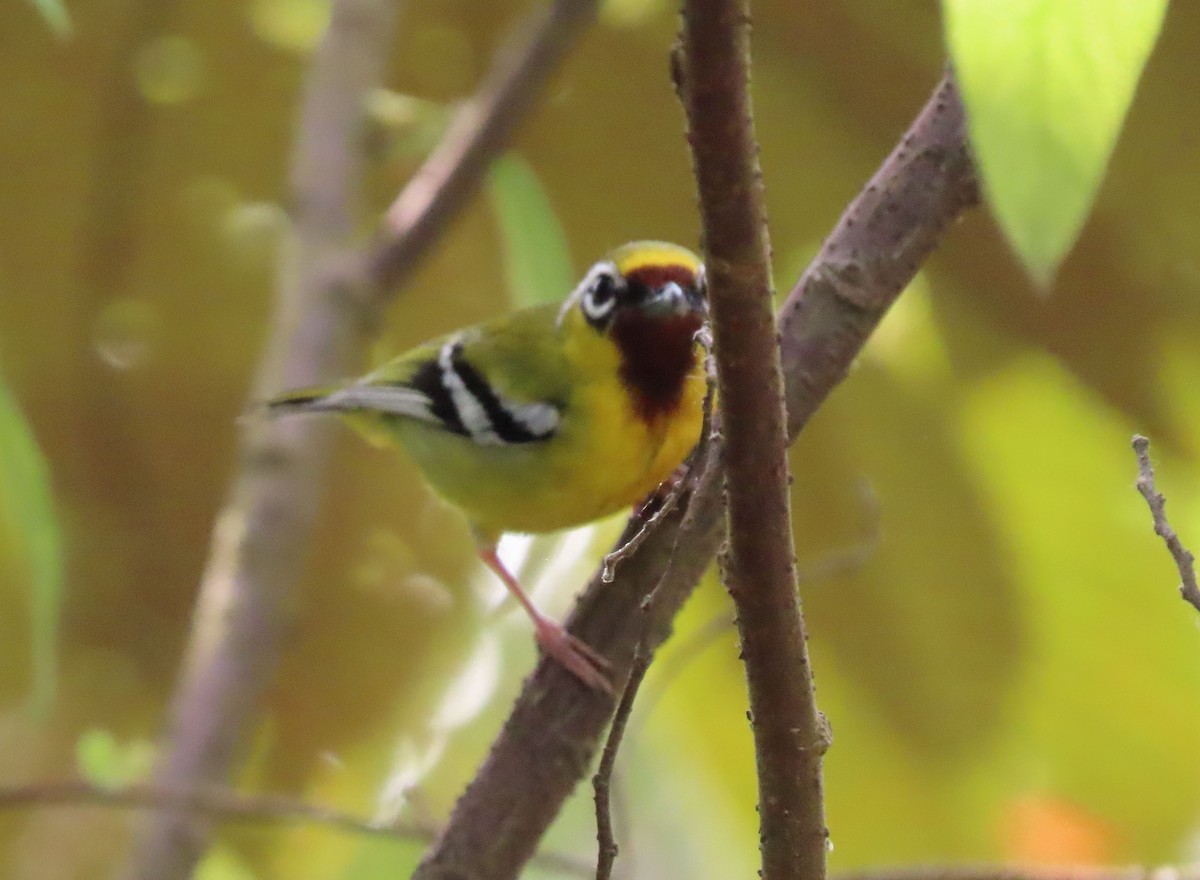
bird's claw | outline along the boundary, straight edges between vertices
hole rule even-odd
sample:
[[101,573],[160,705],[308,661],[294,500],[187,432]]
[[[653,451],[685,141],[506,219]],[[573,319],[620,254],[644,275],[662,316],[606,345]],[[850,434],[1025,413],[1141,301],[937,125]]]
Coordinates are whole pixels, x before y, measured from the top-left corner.
[[613,668],[611,662],[591,646],[569,633],[559,623],[543,618],[535,622],[535,637],[537,643],[547,655],[554,659],[588,687],[613,696],[614,690],[607,673]]

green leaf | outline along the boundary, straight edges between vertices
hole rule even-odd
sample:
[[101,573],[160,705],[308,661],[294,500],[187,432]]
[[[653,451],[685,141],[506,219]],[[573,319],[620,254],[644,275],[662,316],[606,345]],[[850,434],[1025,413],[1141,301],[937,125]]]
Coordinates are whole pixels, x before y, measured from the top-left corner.
[[117,789],[146,777],[152,767],[156,752],[155,746],[147,740],[134,740],[124,743],[119,742],[112,732],[106,729],[92,728],[81,734],[76,744],[76,764],[80,775],[95,785],[111,789]]
[[58,0],[29,0],[50,28],[59,39],[67,39],[71,37],[73,30],[70,17],[64,4]]
[[115,737],[110,731],[99,729],[91,729],[82,733],[76,743],[76,765],[81,775],[95,785],[107,788],[119,788],[123,781],[118,754],[119,750]]
[[544,190],[531,166],[517,154],[509,153],[494,163],[489,180],[489,191],[502,238],[507,283],[512,301],[519,307],[561,300],[572,287],[574,275],[563,230]]
[[1104,174],[1143,67],[1159,33],[1167,2],[1158,0],[943,0],[947,40],[969,119],[970,136],[990,204],[1004,232],[1035,279],[1047,285],[1082,228]]
[[239,854],[228,846],[220,843],[208,851],[196,870],[195,880],[260,880],[260,876],[241,858]]
[[434,149],[444,136],[453,116],[453,106],[382,88],[377,88],[368,93],[365,100],[365,111],[369,127],[368,140],[373,145],[380,144],[380,153],[390,162],[404,163],[422,160]]
[[53,699],[57,678],[57,659],[58,623],[63,581],[62,540],[54,506],[48,469],[31,430],[4,383],[0,380],[0,522],[22,547],[32,586],[30,601],[33,675],[30,700],[35,711],[45,711]]

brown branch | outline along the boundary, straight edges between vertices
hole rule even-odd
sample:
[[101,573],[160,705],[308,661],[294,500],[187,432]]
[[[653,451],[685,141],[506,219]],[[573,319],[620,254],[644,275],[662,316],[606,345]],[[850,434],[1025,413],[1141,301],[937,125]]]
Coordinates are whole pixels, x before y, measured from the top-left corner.
[[476,193],[491,159],[505,148],[517,124],[524,119],[545,84],[595,16],[598,0],[559,0],[537,10],[523,31],[524,40],[500,52],[480,91],[457,112],[439,148],[430,155],[389,209],[370,258],[369,274],[380,287],[399,284],[446,227],[461,205]]
[[[434,824],[421,822],[377,822],[327,807],[308,803],[280,794],[245,794],[220,786],[198,789],[173,789],[144,784],[132,784],[114,788],[99,786],[85,780],[54,780],[0,788],[0,811],[52,807],[70,807],[184,811],[217,822],[232,822],[248,824],[311,824],[350,834],[420,842],[432,840],[438,830]],[[568,875],[589,878],[593,872],[592,864],[564,854],[544,853],[536,860],[541,867]]]
[[1200,612],[1200,586],[1198,586],[1193,555],[1182,542],[1168,520],[1165,511],[1165,497],[1156,489],[1154,472],[1149,455],[1149,439],[1141,435],[1135,435],[1131,441],[1137,459],[1138,473],[1136,487],[1147,503],[1152,514],[1155,533],[1163,539],[1175,563],[1181,578],[1180,593],[1184,600]]
[[[548,12],[539,12],[520,50],[502,52],[475,98],[464,107],[429,160],[396,200],[372,249],[365,251],[353,243],[359,210],[357,199],[362,163],[359,140],[364,95],[382,83],[388,46],[395,29],[397,0],[334,0],[330,25],[309,71],[291,175],[295,230],[282,272],[272,338],[257,377],[253,399],[259,400],[279,389],[319,383],[354,373],[364,357],[368,337],[395,284],[413,267],[455,213],[478,188],[491,158],[497,155],[595,9],[595,0],[558,0]],[[171,786],[222,783],[231,772],[260,698],[277,665],[283,638],[291,623],[291,597],[314,523],[330,448],[331,427],[318,421],[248,419],[245,424],[240,469],[216,526],[180,682],[174,694],[157,783]],[[125,877],[135,880],[183,880],[201,855],[209,835],[205,822],[169,810],[151,818],[139,832]]]
[[[850,206],[781,309],[780,320],[789,437],[793,439],[834,387],[841,381],[877,323],[957,217],[978,202],[977,183],[967,150],[962,105],[948,74],[892,154]],[[464,876],[515,877],[573,789],[586,773],[615,703],[603,694],[581,692],[577,682],[555,664],[542,661],[530,676],[492,750],[456,806],[452,818],[414,876],[420,880],[450,880]],[[640,641],[651,654],[668,634],[672,621],[711,560],[723,532],[722,477],[716,442],[692,466],[702,475],[686,502],[661,521],[619,568],[615,582],[604,583],[598,571],[580,598],[567,624],[572,633],[601,650],[613,665],[614,682],[625,680]],[[644,621],[639,609],[652,591],[656,598]]]
[[762,876],[765,880],[824,880],[828,832],[825,825],[821,761],[829,744],[828,727],[817,708],[798,591],[790,512],[789,475],[779,350],[773,305],[765,202],[749,85],[751,64],[749,0],[687,0],[684,5],[679,72],[680,97],[685,109],[701,213],[717,376],[729,542],[723,557],[724,581],[736,608],[742,658],[746,671],[757,768]]

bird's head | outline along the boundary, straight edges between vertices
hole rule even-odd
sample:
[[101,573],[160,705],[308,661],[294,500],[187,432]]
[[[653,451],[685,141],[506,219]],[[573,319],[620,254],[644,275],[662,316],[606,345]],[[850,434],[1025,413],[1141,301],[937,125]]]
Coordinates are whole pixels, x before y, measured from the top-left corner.
[[582,316],[598,333],[609,333],[623,324],[634,323],[673,325],[692,325],[692,333],[702,325],[707,315],[703,264],[693,252],[674,244],[654,241],[638,241],[621,246],[593,265],[563,306],[560,320],[572,309],[578,309]]
[[571,319],[587,326],[587,331],[609,339],[620,355],[620,377],[632,396],[637,412],[649,422],[671,412],[679,403],[686,378],[697,365],[696,335],[708,318],[704,267],[697,255],[678,245],[655,241],[637,241],[617,248],[593,266],[561,308],[559,324]]

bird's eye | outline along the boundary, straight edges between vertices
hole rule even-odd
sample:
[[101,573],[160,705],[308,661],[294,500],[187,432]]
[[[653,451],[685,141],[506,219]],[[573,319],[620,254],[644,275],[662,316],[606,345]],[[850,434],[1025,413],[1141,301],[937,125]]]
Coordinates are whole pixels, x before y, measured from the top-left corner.
[[602,268],[596,271],[584,291],[581,302],[586,317],[593,323],[599,323],[605,320],[612,311],[616,303],[616,296],[619,285],[617,277],[609,270]]
[[590,298],[593,305],[600,307],[608,305],[615,295],[617,284],[615,277],[607,272],[601,272],[596,277],[590,289]]

